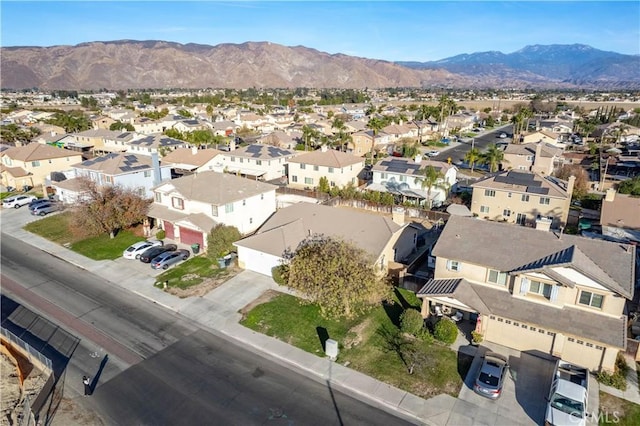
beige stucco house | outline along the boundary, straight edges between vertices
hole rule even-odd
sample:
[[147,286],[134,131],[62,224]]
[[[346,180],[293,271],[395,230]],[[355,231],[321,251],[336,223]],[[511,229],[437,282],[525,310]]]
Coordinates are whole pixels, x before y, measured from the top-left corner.
[[566,225],[575,178],[571,176],[568,182],[535,173],[511,170],[489,175],[472,184],[472,194],[471,211],[473,215],[482,219],[514,223],[525,226],[542,226],[546,223],[546,227],[557,228]]
[[288,186],[293,188],[302,189],[308,188],[311,189],[318,187],[321,177],[326,177],[331,187],[343,187],[349,184],[356,186],[358,185],[358,176],[364,168],[364,158],[331,149],[324,146],[321,149],[292,157],[288,159]]
[[69,170],[72,165],[82,161],[82,156],[77,152],[66,149],[38,143],[32,143],[19,147],[13,147],[6,150],[0,154],[1,166],[1,179],[2,183],[5,187],[9,186],[21,189],[25,186],[33,187],[43,185],[46,179],[50,177],[51,172],[55,172]]
[[418,235],[423,232],[423,228],[404,221],[404,209],[395,210],[393,218],[385,217],[377,214],[317,204],[301,202],[279,210],[253,235],[233,244],[238,248],[238,264],[243,268],[271,276],[272,268],[280,265],[286,250],[295,250],[300,242],[310,235],[319,234],[336,237],[352,243],[370,253],[372,264],[379,268],[380,274],[386,274],[390,265],[410,255],[416,248]]
[[172,170],[172,174],[180,176],[205,171],[216,171],[222,173],[224,169],[222,158],[222,151],[213,148],[199,149],[195,146],[190,148],[178,148],[166,154],[161,160],[161,164],[171,166]]
[[476,318],[476,331],[481,332],[485,340],[518,350],[558,357],[594,370],[613,370],[617,353],[626,347],[627,324],[624,312],[626,300],[632,300],[634,291],[635,246],[468,218],[451,216],[432,251],[435,261],[435,275],[416,294],[423,299],[422,312],[425,317],[432,314],[438,304],[444,312],[462,311],[464,318]]
[[507,145],[504,151],[504,159],[502,165],[502,169],[507,169],[529,171],[545,175],[551,175],[556,167],[562,164],[562,159],[563,149],[541,142],[536,143],[516,144],[511,144]]

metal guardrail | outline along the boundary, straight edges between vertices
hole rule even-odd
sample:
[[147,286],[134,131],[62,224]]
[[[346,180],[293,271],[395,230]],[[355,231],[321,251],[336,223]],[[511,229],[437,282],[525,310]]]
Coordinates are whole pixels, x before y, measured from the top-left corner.
[[51,372],[53,371],[52,366],[52,361],[48,358],[43,355],[38,351],[20,338],[4,327],[0,327],[0,333],[6,339],[13,344],[23,349],[30,359],[30,361],[36,360],[47,368]]

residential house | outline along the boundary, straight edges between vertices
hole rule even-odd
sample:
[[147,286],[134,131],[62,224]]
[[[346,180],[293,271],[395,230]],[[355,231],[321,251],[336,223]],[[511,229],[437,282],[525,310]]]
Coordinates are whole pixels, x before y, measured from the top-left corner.
[[212,148],[202,149],[195,147],[189,148],[178,148],[170,152],[160,159],[162,164],[171,166],[172,170],[172,175],[180,176],[207,171],[216,171],[221,173],[225,170],[221,151]]
[[229,174],[206,171],[189,175],[163,183],[154,188],[154,202],[151,206],[148,215],[156,221],[156,225],[165,230],[167,238],[187,244],[197,243],[205,248],[207,244],[207,236],[213,227],[219,224],[236,227],[243,235],[257,230],[276,210],[275,186],[266,183],[243,178]]
[[544,226],[556,228],[566,226],[575,179],[572,175],[566,183],[558,179],[551,177],[529,172],[511,170],[489,175],[472,184],[472,196],[471,211],[474,216],[490,220],[514,223],[525,226]]
[[376,135],[373,130],[365,130],[363,131],[359,131],[351,135],[352,139],[347,145],[347,149],[351,154],[362,157],[368,156],[372,154],[372,152],[386,152],[387,154],[391,154],[393,149],[393,143],[390,136],[383,132],[378,132]]
[[520,143],[525,144],[540,142],[551,145],[558,146],[563,146],[563,140],[560,135],[549,131],[543,130],[527,133],[522,135]]
[[93,129],[99,129],[110,130],[110,126],[118,121],[108,116],[98,116],[91,119]]
[[1,152],[0,157],[2,167],[0,172],[2,185],[6,187],[11,187],[22,189],[26,186],[31,187],[43,185],[52,172],[69,169],[71,165],[82,161],[82,157],[79,153],[63,148],[37,143],[30,143],[20,147],[12,147]]
[[635,246],[569,235],[458,216],[451,216],[432,250],[435,261],[435,275],[416,294],[423,299],[422,313],[426,318],[439,307],[438,311],[461,312],[464,318],[475,320],[476,330],[483,335],[484,340],[524,352],[555,357],[584,366],[594,371],[600,370],[613,371],[617,354],[626,347],[627,323],[624,313],[626,301],[634,297]]
[[233,121],[216,121],[211,124],[212,126],[214,135],[219,136],[223,136],[227,137],[235,133],[237,126]]
[[176,122],[175,123],[172,128],[182,133],[190,133],[194,131],[201,130],[206,130],[210,128],[202,121],[195,119],[184,119]]
[[541,142],[536,143],[514,144],[508,144],[504,151],[504,157],[502,163],[502,169],[509,169],[526,171],[530,171],[545,175],[551,175],[556,167],[560,166],[562,162],[562,156],[563,150],[552,145]]
[[607,190],[602,203],[600,221],[603,236],[624,242],[633,241],[640,244],[640,197],[634,197],[629,195],[616,193],[615,189],[612,188]]
[[364,168],[364,159],[354,155],[330,149],[323,145],[319,150],[314,151],[302,154],[288,159],[288,186],[294,188],[303,189],[308,188],[310,189],[318,187],[321,178],[324,177],[328,180],[330,187],[336,187],[341,188],[350,184],[357,187],[359,183],[358,177]]
[[382,129],[383,132],[388,135],[391,142],[395,142],[401,139],[407,138],[411,139],[416,140],[418,136],[418,127],[410,122],[406,124],[392,124],[387,126]]
[[276,131],[256,139],[258,143],[266,145],[271,145],[275,147],[292,150],[295,149],[296,145],[302,140],[302,133],[296,132],[286,133],[282,131]]
[[177,139],[169,137],[163,134],[144,135],[144,137],[132,139],[128,144],[127,152],[144,155],[151,155],[155,153],[163,154],[179,148],[184,148],[188,146],[187,142]]
[[270,145],[252,144],[225,153],[221,156],[224,169],[226,172],[249,178],[270,181],[276,179],[281,179],[286,177],[286,165],[288,160],[298,155],[295,151],[276,147]]
[[119,130],[115,131],[100,129],[91,129],[80,132],[71,134],[75,140],[77,146],[84,147],[91,146],[94,152],[103,152],[104,142],[106,138],[114,138],[123,132]]
[[306,237],[316,234],[339,238],[352,243],[361,248],[371,255],[372,263],[384,275],[395,262],[400,261],[415,251],[419,234],[423,232],[421,228],[404,222],[404,209],[395,209],[393,219],[377,214],[310,203],[300,202],[279,210],[262,225],[258,231],[253,235],[233,244],[237,247],[239,267],[270,276],[273,268],[281,264],[285,251],[295,250]]
[[103,152],[126,152],[129,148],[129,144],[133,141],[144,137],[144,135],[134,132],[125,131],[120,133],[105,137],[102,149]]
[[[422,204],[430,198],[429,206],[439,206],[446,200],[450,188],[457,183],[457,168],[445,162],[424,159],[420,154],[413,158],[403,158],[391,156],[381,160],[372,167],[372,181],[366,188],[367,190],[392,193],[405,199],[415,200]],[[443,175],[432,187],[429,194],[428,188],[423,188],[420,179],[422,170],[428,167],[432,167]]]
[[147,135],[158,134],[162,133],[168,129],[173,127],[177,122],[181,120],[180,116],[167,115],[163,118],[156,120],[145,117],[138,117],[132,120],[132,124],[136,132]]
[[449,116],[445,118],[445,123],[443,132],[444,136],[448,135],[448,131],[453,131],[454,129],[458,129],[458,131],[467,131],[472,130],[475,125],[476,125],[477,117],[475,114],[467,111],[462,111],[455,114]]
[[171,178],[171,170],[169,166],[160,166],[158,158],[154,157],[124,153],[111,153],[106,155],[87,160],[72,166],[74,178],[57,182],[52,182],[51,185],[55,190],[59,200],[67,204],[72,204],[82,197],[84,190],[79,182],[82,178],[86,178],[100,186],[113,185],[133,190],[143,197],[153,197],[152,188],[161,182]]

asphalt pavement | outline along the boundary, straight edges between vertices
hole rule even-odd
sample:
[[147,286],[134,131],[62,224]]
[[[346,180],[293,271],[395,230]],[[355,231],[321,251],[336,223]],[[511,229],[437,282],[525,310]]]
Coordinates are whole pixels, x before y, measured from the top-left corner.
[[342,365],[306,352],[276,339],[253,331],[240,325],[241,309],[258,298],[267,290],[284,291],[269,277],[249,271],[244,271],[203,297],[177,298],[153,286],[155,279],[147,272],[118,261],[94,261],[22,229],[26,222],[33,220],[25,210],[7,210],[2,212],[2,232],[38,248],[78,267],[98,275],[124,289],[150,300],[187,318],[213,333],[220,333],[248,350],[268,357],[283,366],[350,396],[417,424],[444,425],[475,424],[474,419],[493,419],[495,424],[508,424],[539,424],[528,416],[504,417],[497,418],[495,410],[466,401],[462,404],[459,399],[444,394],[426,400],[377,380]]

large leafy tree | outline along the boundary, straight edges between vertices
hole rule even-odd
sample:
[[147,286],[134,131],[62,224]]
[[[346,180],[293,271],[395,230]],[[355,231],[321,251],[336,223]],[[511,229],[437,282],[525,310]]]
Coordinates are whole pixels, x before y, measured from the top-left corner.
[[624,194],[629,194],[633,196],[640,196],[640,175],[635,177],[624,181],[619,184],[618,189],[619,193]]
[[139,196],[135,190],[115,185],[99,185],[87,178],[80,178],[81,195],[73,210],[73,222],[76,227],[87,230],[89,234],[96,235],[107,233],[113,239],[119,230],[123,229],[142,222],[147,216],[148,209],[153,200]]
[[350,242],[346,242],[334,237],[314,234],[302,241],[294,252],[284,254],[288,262],[285,268],[288,285],[305,296],[305,301],[318,304],[323,315],[328,318],[355,317],[390,297],[391,287],[386,280],[378,274],[372,258],[367,252]]
[[239,231],[236,227],[222,224],[219,224],[211,229],[207,239],[207,256],[215,259],[224,256],[234,249],[233,243],[241,239],[241,235]]
[[581,166],[576,164],[577,165],[563,165],[555,174],[558,178],[567,181],[572,175],[576,178],[572,195],[572,198],[576,199],[580,199],[587,195],[589,187],[589,178],[585,169]]
[[75,133],[84,131],[92,128],[92,124],[88,117],[81,111],[75,110],[67,112],[56,112],[53,117],[45,121],[46,123],[56,125],[64,128],[67,133]]
[[415,178],[415,183],[421,185],[422,189],[427,191],[427,199],[428,207],[431,208],[432,203],[431,194],[433,187],[446,189],[446,186],[443,181],[445,177],[443,173],[432,166],[428,166],[418,171],[418,177]]

